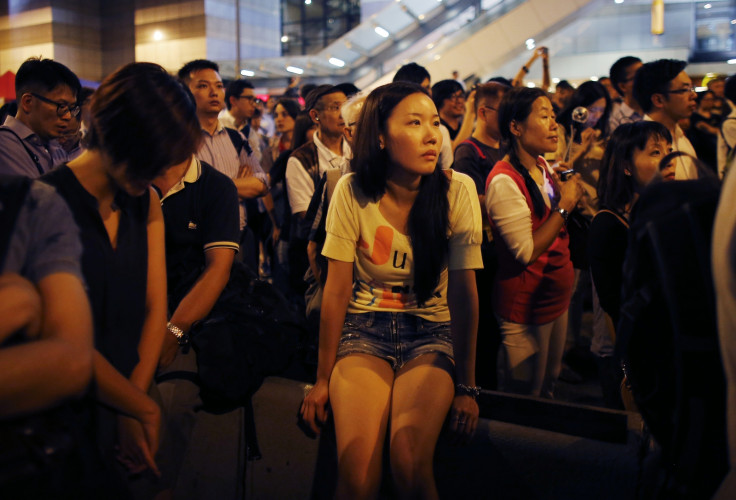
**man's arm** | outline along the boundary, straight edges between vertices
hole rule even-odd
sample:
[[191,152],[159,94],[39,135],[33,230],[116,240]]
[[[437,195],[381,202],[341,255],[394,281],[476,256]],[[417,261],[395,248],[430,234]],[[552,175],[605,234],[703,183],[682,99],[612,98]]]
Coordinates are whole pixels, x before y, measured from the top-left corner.
[[254,198],[262,196],[268,193],[268,177],[263,170],[254,153],[248,154],[245,146],[241,151],[239,159],[240,161],[240,167],[238,177],[233,180],[237,189],[239,198],[244,199]]
[[[188,333],[195,322],[203,319],[209,314],[227,284],[235,254],[234,250],[229,248],[214,248],[205,252],[205,266],[204,270],[188,293],[181,301],[171,317],[170,322]],[[172,335],[166,335],[160,361],[160,366],[165,367],[175,359],[178,347],[177,339]]]
[[[0,349],[0,418],[16,416],[52,406],[65,398],[80,395],[88,385],[92,374],[92,324],[90,306],[80,279],[72,274],[60,272],[47,275],[39,282],[38,290],[28,281],[16,275],[3,275],[0,279],[0,318],[11,318],[18,312],[26,311],[26,319],[37,320],[39,315],[43,317],[40,338],[20,345]],[[8,310],[12,300],[17,300],[18,295],[25,296],[24,307],[14,310]]]

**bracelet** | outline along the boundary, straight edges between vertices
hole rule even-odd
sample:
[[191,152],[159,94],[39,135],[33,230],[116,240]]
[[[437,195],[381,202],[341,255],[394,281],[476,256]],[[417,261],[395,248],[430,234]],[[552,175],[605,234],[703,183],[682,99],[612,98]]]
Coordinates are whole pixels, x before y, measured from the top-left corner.
[[567,224],[569,213],[568,211],[562,208],[559,207],[554,211],[560,214],[563,219],[565,225]]
[[470,396],[472,399],[477,401],[481,391],[481,387],[477,386],[469,386],[462,384],[457,383],[455,389],[456,395],[463,395]]
[[189,337],[182,329],[170,322],[167,322],[167,330],[176,338],[179,345],[182,346],[186,345],[189,341]]
[[525,64],[523,67],[522,65],[522,70],[526,73],[530,72],[529,71],[529,69]]

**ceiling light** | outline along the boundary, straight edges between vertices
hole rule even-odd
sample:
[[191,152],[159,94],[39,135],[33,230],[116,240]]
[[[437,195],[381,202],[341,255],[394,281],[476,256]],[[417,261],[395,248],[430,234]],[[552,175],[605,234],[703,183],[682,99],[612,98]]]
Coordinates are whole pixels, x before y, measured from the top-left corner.
[[709,3],[708,3],[703,6],[705,8],[703,9],[708,9],[712,8],[712,5]]
[[332,57],[329,59],[329,63],[335,66],[339,67],[343,67],[345,66],[345,62],[338,58]]
[[305,0],[305,4],[307,5],[311,5],[312,1],[313,0]]
[[536,86],[534,82],[528,82],[527,85],[528,88],[535,88]]
[[621,4],[625,1],[623,0],[615,0],[615,3],[617,4]]
[[284,43],[288,42],[289,38],[287,35],[283,35],[280,40],[281,40],[282,43]]
[[287,66],[286,69],[289,72],[300,75],[304,73],[304,71],[302,68],[291,66]]
[[556,84],[560,82],[560,78],[554,77],[556,78],[552,78],[552,82]]
[[729,64],[736,64],[736,59],[730,59],[726,62]]
[[432,43],[430,43],[425,47],[429,50],[431,50],[434,46],[434,44]]
[[591,75],[590,80],[595,82],[598,81],[598,76],[592,76]]
[[419,15],[418,18],[419,20],[423,20],[425,19],[425,15],[423,14]]
[[153,33],[153,38],[155,41],[159,41],[163,39],[164,38],[163,33],[159,30],[155,30]]
[[252,77],[256,74],[252,71],[244,69],[243,68],[240,72],[240,73],[242,76]]
[[442,56],[438,54],[434,56],[434,60],[436,61],[440,59],[441,57]]
[[376,26],[374,29],[375,33],[382,37],[386,38],[389,37],[389,32],[383,28],[379,26]]
[[531,50],[535,48],[535,40],[531,38],[529,39],[527,39],[525,43],[528,50]]

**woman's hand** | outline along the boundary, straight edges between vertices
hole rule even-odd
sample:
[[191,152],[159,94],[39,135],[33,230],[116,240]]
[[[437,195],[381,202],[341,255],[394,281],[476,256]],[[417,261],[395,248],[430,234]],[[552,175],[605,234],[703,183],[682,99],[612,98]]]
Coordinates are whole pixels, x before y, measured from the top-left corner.
[[160,410],[152,400],[152,411],[142,415],[136,419],[122,415],[118,417],[118,450],[117,459],[133,474],[138,474],[150,469],[155,475],[160,476],[159,470],[154,460],[159,445]]
[[301,420],[318,436],[327,419],[328,410],[327,406],[329,398],[329,385],[327,380],[318,380],[303,400],[300,411]]
[[450,430],[453,436],[452,440],[453,444],[463,445],[468,443],[476,430],[479,416],[479,409],[476,401],[471,397],[467,395],[455,395],[450,412]]

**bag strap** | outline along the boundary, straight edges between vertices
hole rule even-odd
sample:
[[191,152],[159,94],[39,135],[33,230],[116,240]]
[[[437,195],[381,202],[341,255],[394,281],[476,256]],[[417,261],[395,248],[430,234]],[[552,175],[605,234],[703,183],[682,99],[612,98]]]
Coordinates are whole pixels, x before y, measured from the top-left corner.
[[723,126],[727,120],[736,120],[736,117],[727,117],[727,118],[723,120],[719,127],[720,134],[729,151],[733,149],[733,146],[729,145],[727,140],[723,132]]
[[613,215],[628,229],[630,226],[627,220],[619,214],[609,209],[602,209],[597,212],[599,213],[603,213],[601,212],[609,213]]
[[468,144],[472,146],[476,151],[480,157],[481,159],[485,160],[486,158],[485,154],[482,151],[478,145],[473,141],[469,139],[467,139],[463,141],[462,140],[461,144]]
[[4,267],[6,257],[12,235],[18,216],[31,185],[32,179],[25,177],[20,177],[0,176],[0,270]]
[[253,151],[248,142],[247,138],[244,140],[240,132],[234,129],[229,127],[225,127],[225,131],[226,130],[235,148],[238,156],[244,147],[249,157],[253,152]]
[[44,171],[40,163],[39,157],[35,153],[31,151],[25,143],[15,131],[6,126],[1,126],[0,131],[5,131],[9,132],[17,138],[19,142],[23,147],[34,163],[40,175],[44,175]]

